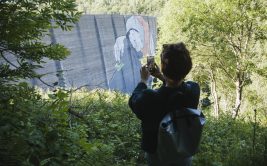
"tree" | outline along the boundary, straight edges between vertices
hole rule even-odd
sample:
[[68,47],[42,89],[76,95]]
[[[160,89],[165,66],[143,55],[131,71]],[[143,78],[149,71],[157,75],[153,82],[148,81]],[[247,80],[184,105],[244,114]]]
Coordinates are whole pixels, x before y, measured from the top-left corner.
[[214,82],[214,78],[218,82],[217,86],[221,85],[221,89],[225,90],[229,89],[226,93],[222,91],[226,97],[230,97],[228,100],[230,104],[232,95],[235,101],[232,105],[232,109],[235,118],[238,115],[242,102],[244,87],[251,83],[250,74],[262,70],[257,63],[258,59],[266,58],[263,50],[266,45],[267,35],[266,13],[267,3],[263,0],[209,0],[205,1],[195,0],[179,0],[181,1],[170,0],[163,11],[163,15],[160,19],[160,24],[161,32],[160,37],[163,36],[160,43],[171,41],[175,41],[179,38],[185,40],[187,44],[191,47],[192,52],[196,65],[202,64],[208,68],[212,67],[214,77],[209,81]]
[[85,165],[89,156],[89,152],[92,146],[87,139],[87,127],[83,122],[78,120],[74,122],[76,126],[68,125],[70,116],[75,116],[72,110],[70,110],[69,91],[60,89],[54,91],[50,94],[48,99],[40,95],[39,91],[20,80],[35,77],[41,79],[41,75],[36,74],[35,69],[41,67],[44,58],[55,60],[60,60],[65,58],[70,53],[65,47],[59,44],[43,42],[43,38],[48,35],[50,29],[60,27],[64,30],[70,30],[73,24],[79,19],[80,13],[76,11],[75,0],[1,0],[0,5],[0,87],[0,132],[1,138],[0,145],[1,149],[0,156],[0,165]]
[[125,1],[117,0],[75,0],[77,1],[79,10],[85,13],[96,14],[124,14],[135,14],[154,15],[158,15],[160,10],[164,5],[166,1],[164,0],[123,0]]
[[70,52],[63,46],[59,44],[44,43],[42,40],[44,36],[49,35],[48,31],[52,28],[60,27],[64,30],[71,30],[72,24],[79,20],[80,13],[76,11],[75,0],[5,0],[0,2],[0,16],[1,14],[0,24],[0,83],[11,81],[9,80],[15,81],[21,78],[31,78],[36,77],[41,78],[38,74],[34,72],[34,69],[41,67],[43,57],[55,60],[63,60]]

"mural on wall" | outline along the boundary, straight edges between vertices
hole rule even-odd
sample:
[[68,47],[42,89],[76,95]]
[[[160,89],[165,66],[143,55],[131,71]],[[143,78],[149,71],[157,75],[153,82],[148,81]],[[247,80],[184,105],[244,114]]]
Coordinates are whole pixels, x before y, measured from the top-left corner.
[[[47,59],[43,59],[45,63],[42,68],[36,70],[37,73],[43,75],[42,80],[34,79],[28,80],[28,82],[35,86],[43,88],[52,88],[54,85],[66,88],[73,87],[84,87],[90,89],[101,88],[121,91],[130,94],[140,80],[140,72],[139,70],[141,66],[140,58],[145,57],[148,55],[154,55],[156,36],[156,18],[148,16],[135,16],[113,15],[104,15],[82,15],[79,22],[73,25],[73,29],[70,31],[63,31],[59,28],[51,29],[49,35],[45,36],[43,42],[50,44],[60,43],[70,50],[71,54],[66,59],[59,61],[55,61]],[[14,61],[14,59],[10,59],[10,61]]]
[[124,92],[128,93],[132,92],[134,88],[140,80],[140,73],[139,71],[141,67],[141,59],[145,56],[151,55],[154,56],[155,52],[153,36],[153,32],[151,34],[148,22],[141,16],[132,16],[126,20],[126,34],[117,38],[114,47],[114,54],[116,62],[115,67],[116,70],[110,81],[109,86],[110,89],[120,89]]

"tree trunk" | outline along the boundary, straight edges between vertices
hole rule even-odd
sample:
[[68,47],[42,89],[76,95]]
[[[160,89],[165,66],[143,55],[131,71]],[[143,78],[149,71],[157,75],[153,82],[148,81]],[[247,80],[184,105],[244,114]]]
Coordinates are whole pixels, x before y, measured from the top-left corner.
[[216,89],[217,85],[216,80],[214,76],[214,74],[211,68],[210,70],[211,86],[211,91],[214,102],[213,106],[214,108],[214,115],[217,119],[219,116],[219,104],[218,100],[217,87]]
[[235,82],[236,94],[236,98],[235,105],[233,111],[234,120],[236,117],[237,117],[240,109],[242,97],[242,92],[243,88],[241,79],[241,75],[242,74],[238,73],[237,81]]

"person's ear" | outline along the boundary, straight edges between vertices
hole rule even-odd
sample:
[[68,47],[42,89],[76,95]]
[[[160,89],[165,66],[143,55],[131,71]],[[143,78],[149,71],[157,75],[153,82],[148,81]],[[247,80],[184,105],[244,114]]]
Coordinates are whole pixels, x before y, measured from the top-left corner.
[[165,49],[170,45],[168,44],[163,44],[162,47],[163,45],[163,49]]

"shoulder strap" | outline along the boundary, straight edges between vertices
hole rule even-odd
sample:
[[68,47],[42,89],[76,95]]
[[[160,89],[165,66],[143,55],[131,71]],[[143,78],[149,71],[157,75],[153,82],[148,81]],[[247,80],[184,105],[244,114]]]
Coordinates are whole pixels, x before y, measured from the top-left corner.
[[[184,94],[180,91],[177,91],[175,92],[169,96],[166,104],[166,108],[168,111],[169,114],[170,112],[170,116],[174,124],[177,124],[176,113],[175,111],[178,109],[174,104],[174,99],[178,98],[177,97],[177,96],[181,96]],[[173,125],[175,132],[177,128],[176,129],[176,125]]]
[[[183,87],[182,92],[181,90],[173,92],[168,98],[167,101],[167,109],[171,110],[179,108],[179,106],[177,108],[177,106],[174,108],[175,105],[173,104],[178,101],[175,99],[179,99],[179,95],[181,97],[180,100],[181,101],[185,98],[183,97],[190,96],[191,90],[191,86],[187,86],[189,85],[185,82],[183,82],[184,86],[183,84],[184,88]],[[170,106],[173,106],[171,109]],[[180,107],[181,109],[182,107],[182,106]]]
[[172,110],[176,109],[175,106],[175,100],[178,99],[178,98],[183,96],[184,94],[184,93],[180,91],[177,91],[173,93],[168,97],[166,105],[166,107],[168,110]]

